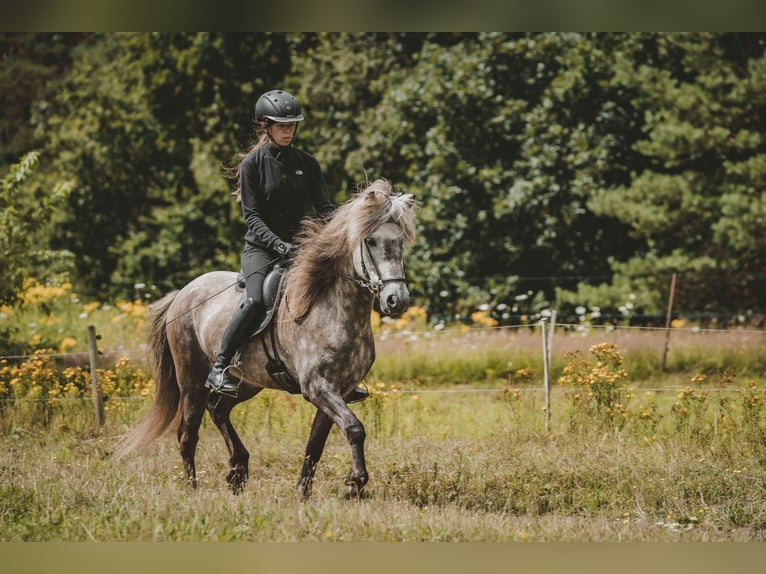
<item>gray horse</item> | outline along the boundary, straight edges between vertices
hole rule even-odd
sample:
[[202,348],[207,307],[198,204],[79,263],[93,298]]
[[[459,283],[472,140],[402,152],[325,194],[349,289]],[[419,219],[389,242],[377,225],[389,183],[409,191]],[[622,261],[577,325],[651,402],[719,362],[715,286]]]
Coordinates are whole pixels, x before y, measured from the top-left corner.
[[[242,294],[236,287],[236,273],[219,271],[203,274],[178,291],[169,294],[152,306],[152,326],[149,343],[156,389],[153,404],[117,450],[118,456],[147,446],[176,421],[178,442],[187,480],[196,487],[195,454],[201,421],[206,409],[225,440],[230,455],[227,481],[233,492],[240,492],[247,478],[249,454],[229,420],[233,406],[254,396],[264,389],[287,389],[285,381],[317,408],[306,447],[303,467],[297,488],[299,493],[309,497],[314,473],[333,423],[341,429],[351,446],[352,466],[346,481],[348,496],[360,496],[368,478],[364,454],[365,428],[343,400],[367,374],[376,357],[370,319],[374,296],[378,297],[381,312],[396,316],[407,310],[410,296],[405,281],[403,257],[405,247],[413,241],[417,205],[412,195],[395,193],[386,180],[376,180],[337,209],[326,224],[307,218],[298,242],[300,246],[287,272],[270,327],[241,347],[237,374],[243,379],[236,398],[212,393],[203,385],[225,328]],[[278,376],[266,369],[276,360],[281,368]]]

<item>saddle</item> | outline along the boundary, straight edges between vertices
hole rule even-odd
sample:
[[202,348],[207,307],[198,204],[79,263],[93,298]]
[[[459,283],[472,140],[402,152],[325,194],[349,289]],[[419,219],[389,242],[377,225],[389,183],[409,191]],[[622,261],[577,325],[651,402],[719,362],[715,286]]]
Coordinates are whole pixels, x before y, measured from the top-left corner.
[[[250,334],[248,338],[253,337],[263,332],[269,325],[272,319],[278,304],[280,298],[286,265],[285,261],[279,261],[274,266],[267,274],[264,280],[262,288],[262,299],[265,309],[265,315],[260,324],[254,325],[254,329]],[[245,279],[242,271],[240,271],[237,277],[237,289],[243,292],[239,301],[241,302],[246,298],[245,285]]]
[[[248,337],[249,339],[262,333],[270,326],[281,296],[286,266],[286,261],[278,261],[268,273],[263,283],[263,302],[265,309],[265,315],[260,324],[255,325],[253,330]],[[279,387],[291,394],[301,394],[300,386],[288,373],[285,365],[279,356],[277,350],[273,326],[270,330],[271,353],[267,345],[265,336],[260,340],[267,358],[266,370]],[[244,276],[240,270],[237,280],[237,288],[242,291],[241,301],[246,297]],[[237,352],[233,362],[238,365],[244,345]]]

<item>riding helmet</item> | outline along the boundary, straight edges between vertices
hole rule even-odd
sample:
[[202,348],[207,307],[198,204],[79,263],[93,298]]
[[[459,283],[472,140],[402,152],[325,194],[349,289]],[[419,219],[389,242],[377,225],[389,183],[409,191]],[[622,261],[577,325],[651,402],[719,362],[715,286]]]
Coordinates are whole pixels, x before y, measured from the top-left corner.
[[255,111],[256,119],[260,121],[267,119],[277,123],[299,122],[305,120],[301,112],[301,106],[293,95],[283,90],[271,90],[261,95],[255,105]]

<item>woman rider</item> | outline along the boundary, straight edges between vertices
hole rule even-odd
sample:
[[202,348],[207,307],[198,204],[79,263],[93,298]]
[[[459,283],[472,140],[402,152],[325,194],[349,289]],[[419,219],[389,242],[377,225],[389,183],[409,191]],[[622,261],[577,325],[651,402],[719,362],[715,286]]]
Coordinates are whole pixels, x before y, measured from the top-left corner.
[[[310,202],[319,216],[326,218],[334,211],[335,207],[328,193],[320,166],[312,155],[292,145],[297,129],[297,123],[304,120],[300,105],[293,95],[283,90],[272,90],[261,95],[255,105],[256,121],[259,127],[260,139],[241,158],[237,174],[238,185],[235,194],[240,201],[247,228],[241,260],[241,266],[245,280],[246,298],[236,309],[224,333],[216,359],[207,378],[206,386],[218,393],[236,397],[239,381],[231,378],[227,369],[237,349],[265,316],[262,289],[264,279],[275,259],[290,256],[296,247],[292,242],[305,212],[305,206]],[[357,386],[347,398],[347,402],[356,402],[367,398],[367,392]]]

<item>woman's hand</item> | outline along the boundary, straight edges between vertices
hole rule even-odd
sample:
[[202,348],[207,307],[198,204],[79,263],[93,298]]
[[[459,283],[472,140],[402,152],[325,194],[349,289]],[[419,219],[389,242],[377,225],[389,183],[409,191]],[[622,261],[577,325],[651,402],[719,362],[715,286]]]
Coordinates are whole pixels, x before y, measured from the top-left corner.
[[294,253],[297,249],[297,245],[287,242],[281,240],[275,245],[275,249],[282,257],[287,257]]

